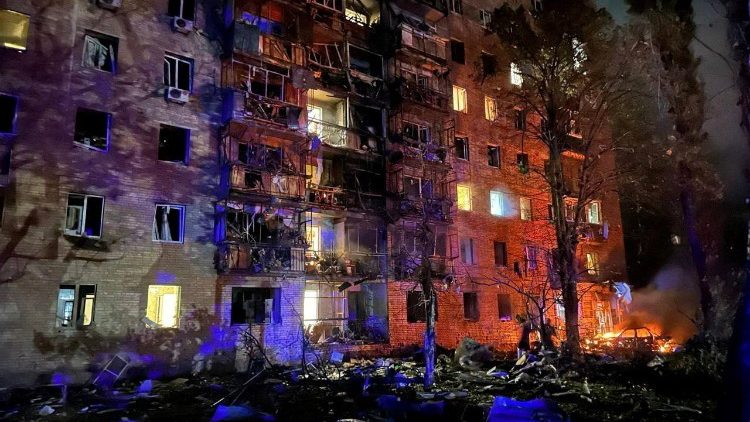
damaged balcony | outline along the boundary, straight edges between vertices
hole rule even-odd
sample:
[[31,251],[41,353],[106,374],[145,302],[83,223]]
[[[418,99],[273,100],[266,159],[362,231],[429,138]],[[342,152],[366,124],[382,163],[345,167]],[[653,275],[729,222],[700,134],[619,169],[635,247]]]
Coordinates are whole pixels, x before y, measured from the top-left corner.
[[347,0],[345,7],[345,19],[357,26],[367,28],[380,21],[380,5],[378,1],[372,0]]
[[413,26],[403,22],[397,29],[400,34],[400,42],[399,44],[401,51],[406,51],[430,58],[436,62],[443,65],[447,63],[447,41],[432,33],[432,28],[422,22]]
[[358,284],[365,280],[381,279],[387,277],[386,256],[386,234],[383,226],[371,222],[348,220],[344,218],[336,218],[318,213],[312,213],[307,229],[307,242],[309,246],[306,256],[306,273],[329,280],[342,280],[355,277],[354,283]]
[[224,87],[232,90],[231,95],[227,95],[226,108],[231,109],[230,117],[255,120],[292,130],[299,130],[302,111],[302,92],[292,84],[289,68],[277,67],[266,68],[254,66],[233,60],[222,65]]
[[389,191],[394,197],[391,203],[396,214],[402,217],[411,217],[426,218],[430,221],[443,222],[451,222],[453,215],[453,201],[449,195],[451,183],[445,181],[444,171],[425,171],[419,176],[413,175],[412,169],[397,168],[389,173]]
[[414,159],[427,162],[448,164],[448,150],[445,145],[444,136],[442,136],[442,130],[437,129],[432,125],[404,120],[397,121],[394,130],[389,137],[391,147],[397,154],[391,154],[391,160],[392,164],[396,164],[404,158]]
[[327,209],[353,209],[374,212],[381,212],[384,208],[385,204],[383,187],[385,183],[382,162],[378,160],[372,160],[365,156],[351,156],[334,151],[323,154],[322,151],[317,158],[308,167],[309,183],[307,191],[309,203]]
[[280,146],[271,146],[255,142],[242,142],[230,137],[224,143],[223,153],[226,158],[230,173],[229,178],[231,189],[237,192],[248,194],[256,194],[298,201],[305,197],[304,154],[294,154]]
[[384,130],[383,112],[380,108],[351,104],[347,98],[340,98],[329,92],[321,90],[310,90],[308,94],[307,109],[307,130],[309,135],[316,136],[326,145],[360,151],[382,153]]
[[444,112],[448,112],[450,108],[449,82],[447,78],[447,72],[442,67],[431,70],[412,66],[406,63],[401,63],[399,67],[399,74],[392,83],[393,91],[397,95],[395,99],[397,102],[410,101],[420,105],[431,107]]
[[226,202],[217,206],[217,236],[221,239],[218,243],[217,269],[221,272],[239,272],[253,274],[288,272],[305,272],[305,237],[304,222],[299,211],[286,208],[278,208],[256,204],[246,204],[234,202]]
[[427,20],[433,22],[449,14],[448,0],[392,0],[388,2],[392,5],[409,12],[414,15],[423,17]]
[[[274,28],[282,28],[281,23],[270,23],[266,25],[251,23],[249,16],[253,16],[248,13],[243,13],[243,19],[235,21],[231,39],[231,46],[234,53],[250,56],[261,61],[269,61],[278,65],[292,65],[305,66],[305,49],[299,44],[283,39]],[[253,17],[255,20],[260,19]]]
[[455,274],[454,261],[458,254],[458,247],[456,235],[447,233],[447,227],[439,225],[429,225],[430,232],[425,234],[419,231],[416,224],[408,222],[402,222],[393,232],[393,244],[391,258],[394,278],[398,280],[414,279],[419,277],[419,272],[426,268],[422,265],[425,251],[430,264],[429,269],[433,278],[444,278]]

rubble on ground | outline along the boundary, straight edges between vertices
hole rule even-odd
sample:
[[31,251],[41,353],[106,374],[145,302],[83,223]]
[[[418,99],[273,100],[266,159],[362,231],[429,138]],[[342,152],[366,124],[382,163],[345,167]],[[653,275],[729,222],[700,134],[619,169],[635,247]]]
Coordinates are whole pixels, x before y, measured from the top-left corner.
[[253,373],[218,376],[194,375],[188,378],[131,380],[122,379],[109,388],[92,385],[67,388],[64,400],[59,389],[38,389],[6,391],[0,395],[0,420],[65,420],[88,421],[164,420],[339,421],[467,421],[536,420],[557,421],[660,420],[689,421],[708,420],[714,402],[701,391],[685,391],[688,385],[676,386],[668,371],[668,359],[641,365],[592,357],[588,362],[575,364],[561,360],[554,352],[527,352],[518,359],[498,359],[489,348],[466,338],[452,356],[443,352],[437,359],[434,387],[427,391],[422,385],[424,367],[419,354],[397,357],[357,358],[347,354],[335,354],[332,359],[320,359],[303,367],[269,367]]

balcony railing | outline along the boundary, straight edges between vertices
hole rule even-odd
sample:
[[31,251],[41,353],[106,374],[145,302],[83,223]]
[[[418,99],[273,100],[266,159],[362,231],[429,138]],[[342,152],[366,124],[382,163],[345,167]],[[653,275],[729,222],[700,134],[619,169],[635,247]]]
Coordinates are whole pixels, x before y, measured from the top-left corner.
[[309,119],[307,128],[309,133],[315,133],[320,139],[320,140],[329,145],[337,147],[348,147],[348,132],[346,127],[332,123],[316,119]]
[[263,170],[242,164],[233,163],[231,167],[231,188],[249,193],[256,193],[297,199],[301,199],[305,197],[305,186],[306,180],[302,175],[278,173]]
[[452,217],[452,202],[447,199],[435,199],[413,198],[402,198],[397,201],[398,213],[402,216],[408,216],[427,217],[433,221],[450,221]]
[[344,11],[344,0],[308,0],[309,3],[320,6],[333,11],[342,12]]
[[313,275],[329,275],[368,278],[374,278],[387,275],[387,258],[385,254],[380,254],[353,252],[325,252],[307,251],[306,256],[306,273]]
[[450,106],[450,98],[446,93],[426,87],[420,86],[413,82],[405,81],[400,88],[400,94],[402,98],[418,103],[445,110],[448,110]]
[[442,40],[416,30],[408,25],[402,24],[401,27],[401,46],[418,51],[432,58],[442,62],[446,61],[447,55],[446,43]]
[[310,203],[317,204],[325,208],[347,208],[369,210],[382,210],[385,205],[384,198],[382,194],[362,192],[336,187],[310,185],[307,189],[308,194],[307,198]]
[[[399,280],[412,279],[420,277],[420,272],[422,269],[422,260],[417,253],[412,254],[404,253],[398,253],[392,257],[393,273],[395,279]],[[443,278],[449,275],[454,274],[453,259],[443,256],[429,256],[431,274],[433,278]]]
[[305,49],[300,45],[273,35],[260,32],[258,26],[249,24],[242,21],[235,21],[235,28],[232,40],[232,47],[235,52],[251,55],[259,55],[279,61],[288,64],[292,64],[303,66],[306,58]]
[[218,270],[222,272],[233,271],[247,271],[254,274],[273,272],[305,272],[305,249],[299,248],[272,246],[262,246],[231,242],[223,242],[219,247],[219,256],[217,264]]

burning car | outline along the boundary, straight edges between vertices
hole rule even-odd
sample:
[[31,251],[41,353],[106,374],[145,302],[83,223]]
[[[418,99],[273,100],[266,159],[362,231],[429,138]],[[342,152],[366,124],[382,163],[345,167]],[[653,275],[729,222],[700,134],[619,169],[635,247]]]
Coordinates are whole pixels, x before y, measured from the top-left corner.
[[636,355],[648,355],[668,353],[674,352],[677,345],[672,341],[671,337],[659,334],[655,334],[653,330],[647,327],[636,327],[626,328],[618,332],[616,331],[602,334],[590,339],[586,339],[584,345],[585,349],[592,353],[608,354],[613,356],[632,357]]

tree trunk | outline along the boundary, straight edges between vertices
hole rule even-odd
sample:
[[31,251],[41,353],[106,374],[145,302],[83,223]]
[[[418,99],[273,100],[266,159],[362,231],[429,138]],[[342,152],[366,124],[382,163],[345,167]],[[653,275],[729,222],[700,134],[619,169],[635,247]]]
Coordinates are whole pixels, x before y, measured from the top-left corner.
[[435,357],[436,351],[436,332],[435,328],[436,312],[436,297],[432,287],[431,281],[425,285],[430,287],[423,291],[426,302],[426,323],[424,337],[424,354],[425,362],[424,385],[425,390],[429,390],[434,382]]
[[549,325],[547,324],[546,319],[545,312],[546,298],[542,298],[541,305],[538,305],[540,338],[542,346],[545,350],[554,350],[555,348],[552,338]]

